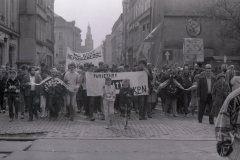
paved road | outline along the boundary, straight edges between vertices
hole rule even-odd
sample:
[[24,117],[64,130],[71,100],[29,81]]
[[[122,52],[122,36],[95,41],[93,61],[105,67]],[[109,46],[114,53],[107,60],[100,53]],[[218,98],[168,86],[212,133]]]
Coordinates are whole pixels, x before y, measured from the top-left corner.
[[88,120],[81,114],[77,115],[75,121],[71,122],[62,116],[57,121],[41,120],[30,122],[26,120],[20,120],[9,123],[7,115],[0,115],[0,138],[9,136],[24,137],[36,137],[38,140],[31,142],[4,142],[0,143],[0,160],[46,160],[111,160],[115,159],[128,160],[188,160],[224,160],[216,154],[216,144],[214,134],[214,126],[207,123],[207,117],[202,124],[197,123],[196,117],[185,117],[181,116],[177,117],[164,116],[157,110],[152,118],[145,121],[139,121],[137,115],[133,113],[127,130],[124,130],[122,117],[116,116],[113,127],[109,129],[105,129],[105,122],[97,119],[96,121],[92,122]]
[[194,140],[205,139],[214,140],[214,126],[207,123],[207,118],[203,124],[199,124],[196,119],[196,117],[185,117],[181,116],[176,118],[168,116],[163,116],[159,111],[155,111],[153,118],[145,121],[139,121],[137,115],[133,113],[127,130],[124,130],[124,122],[122,117],[116,116],[114,124],[109,130],[105,129],[105,122],[101,120],[97,120],[94,122],[89,121],[82,115],[77,115],[74,122],[71,122],[62,116],[56,121],[44,120],[40,120],[29,122],[25,119],[12,122],[8,122],[8,115],[0,115],[0,137],[9,136],[34,136],[42,138],[63,138],[70,139],[68,138],[81,139],[101,139],[126,138],[149,139],[173,139]]
[[10,155],[3,160],[47,160],[112,160],[118,159],[125,160],[224,160],[218,156],[215,151],[215,141],[180,141],[158,140],[71,140],[49,139],[43,139],[34,142],[27,151],[17,151]]

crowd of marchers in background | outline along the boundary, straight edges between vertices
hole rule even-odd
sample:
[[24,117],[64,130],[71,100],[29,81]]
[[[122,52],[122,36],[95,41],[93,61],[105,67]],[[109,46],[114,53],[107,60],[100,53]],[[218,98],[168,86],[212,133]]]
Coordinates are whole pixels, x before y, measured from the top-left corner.
[[[20,118],[21,119],[28,118],[29,121],[40,118],[58,119],[60,113],[64,113],[72,122],[74,119],[74,115],[82,113],[87,116],[89,120],[94,121],[97,115],[108,122],[108,127],[112,125],[115,114],[131,119],[131,112],[133,111],[139,114],[139,120],[145,120],[152,117],[152,115],[155,111],[157,104],[161,103],[163,113],[167,116],[171,116],[176,117],[180,115],[189,116],[193,116],[196,112],[198,115],[198,122],[201,123],[204,115],[209,115],[209,123],[214,125],[214,119],[218,114],[223,103],[228,94],[240,86],[240,77],[236,73],[234,66],[222,67],[220,71],[213,71],[212,67],[209,63],[200,68],[196,63],[194,66],[186,65],[181,66],[175,65],[165,65],[160,69],[156,67],[144,60],[140,60],[138,64],[132,67],[126,65],[113,65],[111,69],[107,64],[100,62],[98,67],[91,64],[85,64],[82,66],[77,66],[73,62],[67,66],[68,70],[66,71],[62,68],[49,68],[44,64],[38,67],[23,65],[18,69],[2,66],[0,70],[0,112],[4,114],[8,110],[10,121]],[[119,94],[116,94],[114,86],[110,78],[106,78],[103,88],[103,96],[87,96],[85,72],[135,72],[143,71],[148,75],[148,89],[149,95],[134,96],[134,90],[130,87],[130,83],[128,79],[124,80]],[[73,88],[69,91],[60,81],[64,82],[67,86]]]

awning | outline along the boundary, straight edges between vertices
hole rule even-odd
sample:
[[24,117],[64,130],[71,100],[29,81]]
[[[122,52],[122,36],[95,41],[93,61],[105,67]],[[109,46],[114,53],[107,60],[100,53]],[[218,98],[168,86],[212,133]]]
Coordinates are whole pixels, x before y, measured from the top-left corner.
[[144,40],[144,42],[151,42],[155,40],[157,36],[157,35],[162,27],[163,26],[163,22],[162,22],[158,24],[151,32]]

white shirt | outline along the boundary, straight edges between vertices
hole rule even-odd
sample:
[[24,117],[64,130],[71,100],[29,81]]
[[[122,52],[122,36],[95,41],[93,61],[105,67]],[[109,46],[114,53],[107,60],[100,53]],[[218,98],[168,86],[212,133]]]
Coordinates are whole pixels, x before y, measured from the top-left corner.
[[212,86],[211,78],[206,78],[207,80],[208,92],[209,93],[211,93],[211,84]]
[[30,76],[30,79],[31,91],[34,91],[35,89],[35,83],[34,85],[35,81],[35,76]]

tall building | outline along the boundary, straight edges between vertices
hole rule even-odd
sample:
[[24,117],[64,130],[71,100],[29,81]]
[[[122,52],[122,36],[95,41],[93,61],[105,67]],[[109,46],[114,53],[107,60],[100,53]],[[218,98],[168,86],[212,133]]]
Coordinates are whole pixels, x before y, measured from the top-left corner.
[[81,52],[81,41],[82,43],[81,34],[81,30],[77,27],[75,25],[75,21],[73,21],[69,22],[62,18],[62,17],[55,14],[55,24],[54,28],[55,40],[55,56],[54,63],[55,65],[60,64],[65,64],[67,48],[69,47],[71,50],[78,53]]
[[112,36],[110,33],[108,36],[107,34],[103,43],[103,53],[104,63],[110,65],[108,66],[112,67],[113,63],[112,59],[113,61],[112,46]]
[[122,53],[123,45],[123,15],[121,14],[117,21],[115,23],[112,28],[111,39],[112,37],[111,41],[112,47],[112,63],[118,65],[124,62],[123,59],[123,51]]
[[53,66],[54,56],[54,0],[20,0],[20,31],[21,35],[20,40],[19,59],[19,63],[22,64],[40,65],[40,63],[44,63],[49,66]]
[[91,28],[89,24],[88,26],[86,35],[85,44],[85,45],[81,47],[82,52],[88,52],[94,49],[94,43],[91,31]]
[[18,60],[19,38],[20,34],[19,33],[19,0],[0,0],[0,65],[4,65],[8,64],[11,66],[16,66]]
[[150,33],[151,28],[151,11],[150,4],[151,0],[123,0],[123,38],[125,42],[123,44],[123,55],[125,64],[132,65],[136,64],[141,59],[149,59],[149,55],[150,47],[146,46],[144,40],[149,33]]

